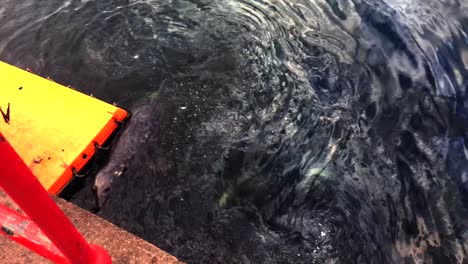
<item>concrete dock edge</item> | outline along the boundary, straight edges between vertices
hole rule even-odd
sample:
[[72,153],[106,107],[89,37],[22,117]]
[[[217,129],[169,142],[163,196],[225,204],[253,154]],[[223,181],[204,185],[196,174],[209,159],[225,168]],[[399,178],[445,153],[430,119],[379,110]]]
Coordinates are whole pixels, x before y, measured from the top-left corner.
[[[103,219],[71,203],[60,198],[54,198],[58,205],[89,243],[100,245],[106,249],[112,257],[113,263],[125,263],[171,264],[180,263],[177,258],[149,243],[144,240],[139,238]],[[0,259],[9,263],[52,263],[26,248],[12,241],[4,236],[0,236]],[[13,203],[5,193],[0,190],[0,203],[6,205],[15,210],[20,211],[17,206]]]

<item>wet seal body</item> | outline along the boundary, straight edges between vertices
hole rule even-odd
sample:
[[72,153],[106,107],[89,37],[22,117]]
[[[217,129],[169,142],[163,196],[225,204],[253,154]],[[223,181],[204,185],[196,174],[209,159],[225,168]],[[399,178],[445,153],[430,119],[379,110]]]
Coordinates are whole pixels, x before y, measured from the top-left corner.
[[135,156],[137,150],[148,141],[153,126],[152,119],[152,112],[150,106],[146,105],[138,108],[134,111],[119,137],[117,138],[112,147],[108,163],[100,170],[96,176],[93,188],[96,195],[98,209],[101,209],[106,201],[110,193],[112,185],[115,179],[123,174],[126,170],[129,164]]

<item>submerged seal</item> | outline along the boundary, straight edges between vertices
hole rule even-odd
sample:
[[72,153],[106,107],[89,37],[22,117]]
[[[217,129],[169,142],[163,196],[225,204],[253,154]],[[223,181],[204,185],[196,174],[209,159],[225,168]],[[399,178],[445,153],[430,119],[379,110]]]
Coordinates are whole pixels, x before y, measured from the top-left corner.
[[119,137],[116,140],[111,150],[109,161],[98,173],[96,176],[93,188],[95,192],[98,209],[101,209],[108,198],[113,183],[115,179],[123,174],[134,157],[137,150],[148,141],[153,125],[151,117],[152,115],[149,104],[136,109],[131,116]]

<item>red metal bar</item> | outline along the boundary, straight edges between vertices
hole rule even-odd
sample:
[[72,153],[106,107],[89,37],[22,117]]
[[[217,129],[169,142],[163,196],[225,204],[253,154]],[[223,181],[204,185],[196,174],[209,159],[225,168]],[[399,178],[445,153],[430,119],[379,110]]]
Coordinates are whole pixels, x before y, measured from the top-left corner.
[[0,204],[0,227],[1,225],[0,233],[28,248],[33,250],[38,254],[56,263],[64,264],[68,264],[70,263],[48,238],[42,234],[42,231],[27,217],[22,215],[6,206]]
[[[0,132],[0,186],[30,218],[72,264],[98,264],[111,263],[110,257],[104,249],[98,246],[88,244],[85,240],[55,203],[37,179],[7,141]],[[34,248],[30,248],[36,252],[43,249]]]

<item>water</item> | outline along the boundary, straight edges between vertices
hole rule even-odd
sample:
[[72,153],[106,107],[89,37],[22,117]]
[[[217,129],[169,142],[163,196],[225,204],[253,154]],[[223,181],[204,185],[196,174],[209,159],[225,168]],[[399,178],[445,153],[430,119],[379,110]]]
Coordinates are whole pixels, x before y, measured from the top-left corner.
[[[464,0],[427,1],[419,0],[305,0],[285,1],[181,0],[29,1],[3,0],[0,6],[0,59],[21,67],[25,67],[81,91],[131,109],[150,104],[155,110],[155,128],[148,144],[140,149],[125,175],[117,180],[109,201],[98,214],[190,263],[468,263],[468,151],[467,147],[468,133],[468,2]],[[69,198],[84,208],[92,208],[94,202],[89,184]]]

